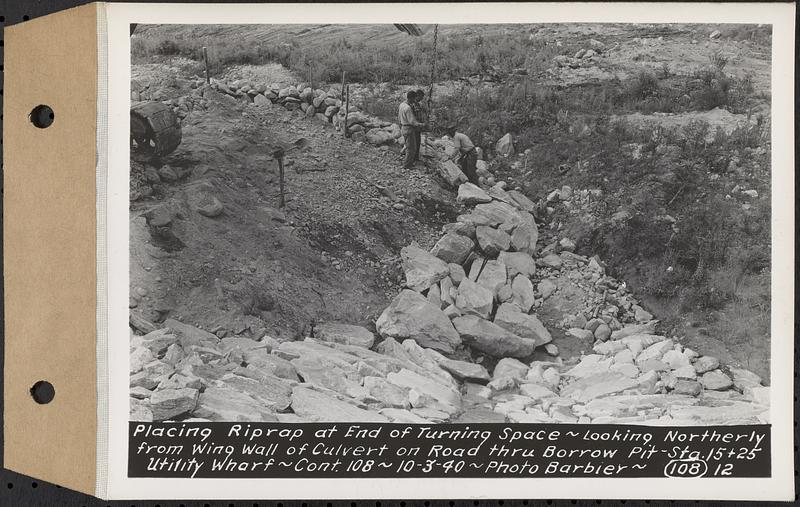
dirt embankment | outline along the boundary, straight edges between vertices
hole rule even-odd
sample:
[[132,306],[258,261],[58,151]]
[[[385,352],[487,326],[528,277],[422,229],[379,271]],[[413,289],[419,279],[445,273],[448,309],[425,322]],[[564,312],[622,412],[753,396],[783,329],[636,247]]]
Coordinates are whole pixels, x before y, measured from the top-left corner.
[[[422,168],[409,172],[400,171],[396,153],[346,141],[329,125],[317,123],[279,107],[261,108],[209,90],[193,95],[193,80],[147,66],[133,77],[143,83],[159,82],[159,94],[167,100],[194,100],[195,106],[183,121],[183,141],[179,149],[158,163],[132,161],[131,240],[131,304],[133,311],[156,323],[173,317],[220,334],[260,336],[265,333],[290,338],[304,337],[315,322],[332,319],[368,325],[386,305],[401,280],[397,256],[401,247],[415,240],[429,249],[442,224],[454,217],[452,198]],[[310,140],[309,150],[286,157],[286,207],[279,210],[278,164],[268,156],[276,145],[302,137]],[[223,209],[213,217],[195,212],[205,203],[219,203]],[[168,83],[158,79],[155,75],[168,75]]]

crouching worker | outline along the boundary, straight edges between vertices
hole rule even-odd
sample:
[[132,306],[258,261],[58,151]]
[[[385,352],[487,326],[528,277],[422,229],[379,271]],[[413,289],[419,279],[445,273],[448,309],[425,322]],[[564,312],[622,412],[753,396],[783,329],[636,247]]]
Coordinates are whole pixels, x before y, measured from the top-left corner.
[[457,132],[455,124],[447,127],[447,134],[453,140],[456,150],[453,160],[458,163],[462,171],[467,177],[472,184],[479,185],[479,178],[476,171],[477,156],[477,152],[473,143],[465,133]]

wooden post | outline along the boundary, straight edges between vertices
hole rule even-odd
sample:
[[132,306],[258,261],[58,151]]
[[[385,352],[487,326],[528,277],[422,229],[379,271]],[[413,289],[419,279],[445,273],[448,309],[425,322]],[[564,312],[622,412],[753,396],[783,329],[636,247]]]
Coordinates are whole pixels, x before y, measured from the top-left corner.
[[345,107],[344,130],[344,136],[345,138],[349,137],[348,132],[348,126],[349,104],[349,83],[345,88],[346,94]]
[[208,59],[208,54],[207,47],[203,47],[203,55],[204,59],[205,67],[206,80],[207,84],[210,83],[210,73]]
[[283,208],[285,204],[284,183],[284,157],[283,153],[280,153],[277,158],[279,169],[279,181],[280,197],[279,208]]
[[345,97],[345,95],[346,71],[342,71],[342,79],[341,96],[341,100],[344,101]]

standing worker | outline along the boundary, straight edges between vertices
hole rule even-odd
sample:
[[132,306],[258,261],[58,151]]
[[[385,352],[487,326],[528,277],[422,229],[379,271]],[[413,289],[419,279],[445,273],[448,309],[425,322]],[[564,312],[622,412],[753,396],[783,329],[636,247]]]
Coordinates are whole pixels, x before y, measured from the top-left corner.
[[[422,89],[417,89],[415,93],[415,100],[412,106],[416,119],[423,124],[428,124],[428,112],[423,101],[425,94]],[[416,161],[420,160],[421,142],[421,129],[416,130],[417,152]]]
[[419,148],[417,133],[420,132],[424,124],[418,121],[414,113],[413,107],[416,97],[416,91],[409,91],[406,95],[406,100],[400,104],[398,114],[398,122],[401,127],[401,133],[404,137],[406,152],[403,168],[408,169],[412,168],[418,156]]
[[456,125],[451,125],[447,127],[447,133],[452,139],[456,149],[453,159],[460,167],[462,171],[467,177],[472,184],[479,185],[479,178],[476,171],[477,156],[477,152],[473,143],[468,136],[463,133],[457,132]]

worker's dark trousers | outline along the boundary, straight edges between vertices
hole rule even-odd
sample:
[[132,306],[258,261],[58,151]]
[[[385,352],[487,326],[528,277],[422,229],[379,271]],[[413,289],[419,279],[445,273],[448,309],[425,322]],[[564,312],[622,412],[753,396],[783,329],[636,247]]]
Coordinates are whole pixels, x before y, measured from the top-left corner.
[[409,128],[404,128],[402,133],[404,137],[406,150],[404,166],[405,168],[409,168],[413,167],[414,163],[417,158],[419,147],[417,140],[416,133],[417,129]]
[[477,153],[474,148],[467,153],[462,155],[459,163],[463,173],[466,175],[470,182],[477,185],[479,184],[479,178],[476,171]]
[[421,130],[415,129],[415,133],[416,145],[417,147],[415,160],[419,160],[420,159],[421,137]]

